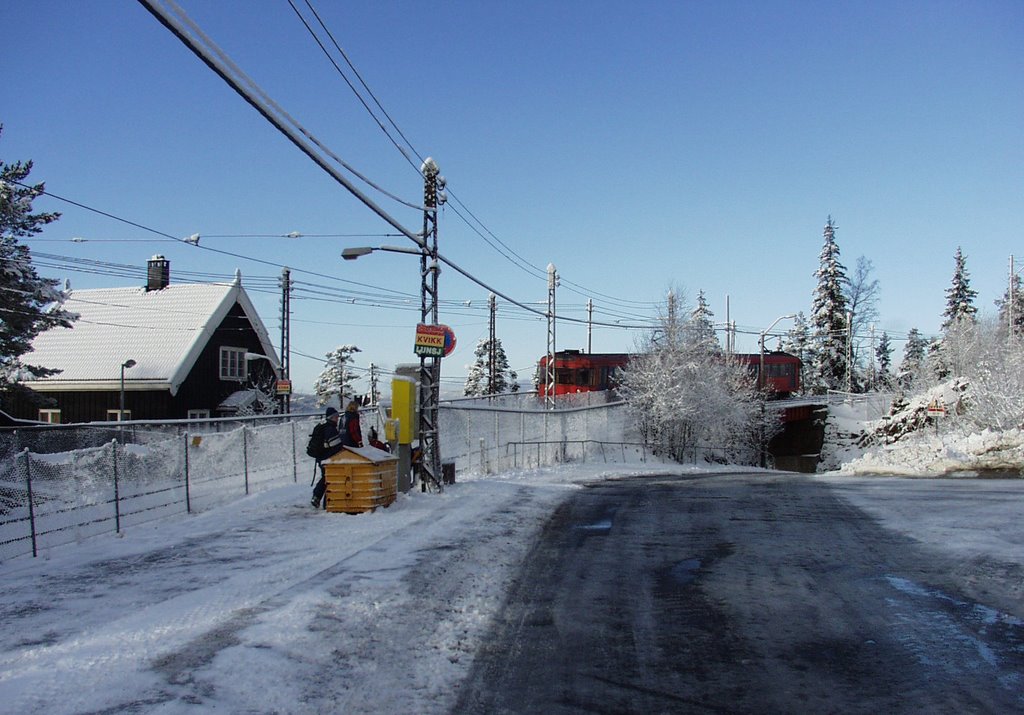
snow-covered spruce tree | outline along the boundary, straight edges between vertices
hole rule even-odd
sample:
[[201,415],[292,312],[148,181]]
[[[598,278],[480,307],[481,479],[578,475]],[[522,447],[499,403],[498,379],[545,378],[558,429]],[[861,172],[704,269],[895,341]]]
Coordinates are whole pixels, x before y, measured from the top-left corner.
[[491,341],[488,337],[479,341],[474,351],[474,363],[468,367],[468,372],[464,390],[464,396],[480,396],[513,392],[518,392],[519,386],[517,373],[510,369],[507,357],[499,337],[494,340],[495,363],[493,379],[491,375],[490,360]]
[[699,290],[697,300],[697,306],[691,313],[686,329],[690,334],[688,339],[697,344],[706,346],[707,350],[712,353],[721,352],[721,345],[716,334],[713,321],[714,314],[710,309],[703,290]]
[[878,370],[875,379],[875,384],[870,387],[874,390],[887,390],[891,389],[893,380],[892,369],[892,356],[893,350],[890,338],[884,330],[875,349],[875,357],[878,366]]
[[1008,282],[1007,290],[1001,299],[997,299],[995,303],[999,310],[999,323],[1003,330],[1017,338],[1024,338],[1024,286],[1021,276],[1014,273]]
[[917,328],[912,328],[908,333],[907,341],[904,349],[903,358],[896,373],[896,380],[900,389],[905,392],[910,392],[915,389],[915,384],[921,383],[921,378],[924,372],[926,355],[929,343],[920,333]]
[[848,282],[844,267],[839,261],[840,250],[835,240],[836,225],[829,215],[824,230],[824,242],[819,258],[819,267],[815,274],[817,282],[813,297],[811,321],[814,359],[810,376],[813,381],[809,386],[814,394],[824,394],[830,389],[845,389],[847,374],[847,311],[846,289]]
[[802,311],[796,315],[793,325],[786,335],[783,345],[784,351],[799,358],[802,364],[801,371],[802,376],[800,392],[805,392],[807,377],[813,363],[813,355],[807,319]]
[[659,329],[638,342],[636,352],[620,375],[619,391],[644,440],[659,454],[680,461],[690,458],[698,449],[709,449],[734,461],[752,461],[757,453],[758,427],[761,411],[751,376],[744,366],[724,356],[705,340],[694,339],[701,331],[689,321],[681,319],[674,294],[670,293]]
[[960,320],[974,320],[977,312],[974,301],[978,293],[970,288],[970,281],[966,266],[966,258],[958,246],[955,255],[955,267],[951,286],[946,291],[947,302],[946,309],[943,315],[945,320],[942,326],[944,330]]
[[317,404],[322,406],[336,395],[343,410],[346,403],[346,394],[350,400],[354,393],[352,386],[355,378],[354,371],[348,367],[352,360],[353,353],[362,351],[354,345],[342,345],[326,355],[326,365],[314,384],[314,392],[317,397]]
[[18,241],[40,233],[43,226],[58,220],[60,213],[32,213],[32,201],[44,192],[44,184],[24,185],[32,169],[32,161],[7,164],[0,160],[0,397],[8,397],[15,391],[27,393],[18,383],[24,376],[45,377],[58,371],[22,362],[22,357],[30,351],[32,341],[39,333],[56,326],[69,327],[78,316],[60,308],[64,295],[58,288],[58,280],[39,277],[33,265],[29,248]]

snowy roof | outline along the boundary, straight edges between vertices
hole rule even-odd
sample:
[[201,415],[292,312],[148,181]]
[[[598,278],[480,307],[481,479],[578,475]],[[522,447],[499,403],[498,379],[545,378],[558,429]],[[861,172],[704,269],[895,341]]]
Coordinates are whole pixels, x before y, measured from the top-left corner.
[[167,389],[174,395],[188,375],[216,329],[237,302],[259,336],[264,353],[276,368],[280,365],[267,331],[236,274],[234,282],[207,284],[172,284],[161,289],[148,291],[142,287],[77,290],[70,292],[63,308],[80,316],[70,328],[56,327],[39,334],[33,342],[33,350],[24,357],[27,363],[63,371],[51,377],[24,381],[33,389],[43,391],[66,390],[114,390],[119,389],[122,363],[132,359],[137,364],[125,370],[125,386]]

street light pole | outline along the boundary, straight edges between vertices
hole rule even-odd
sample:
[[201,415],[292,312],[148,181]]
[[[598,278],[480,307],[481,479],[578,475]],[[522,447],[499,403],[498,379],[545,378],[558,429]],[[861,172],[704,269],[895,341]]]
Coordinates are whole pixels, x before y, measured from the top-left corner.
[[[446,200],[444,192],[445,181],[433,159],[428,157],[421,166],[424,181],[423,242],[420,247],[421,291],[421,323],[435,326],[439,323],[438,282],[439,273],[437,207]],[[421,452],[421,490],[426,490],[428,480],[438,488],[442,490],[440,449],[438,429],[439,409],[440,357],[420,356],[420,388],[419,441]]]
[[[446,183],[435,161],[428,157],[420,167],[424,180],[423,230],[420,236],[412,237],[418,249],[389,246],[345,248],[342,252],[342,259],[353,260],[376,251],[383,251],[414,254],[420,256],[421,292],[421,310],[420,323],[428,325],[439,325],[438,277],[440,272],[438,245],[437,208],[446,202],[445,187]],[[429,481],[438,489],[442,490],[440,449],[438,431],[438,419],[440,375],[440,358],[421,356],[419,372],[419,414],[418,435],[421,454],[421,488],[425,491]]]
[[132,359],[130,359],[121,364],[120,377],[120,396],[119,403],[118,422],[123,421],[125,406],[125,369],[134,367],[137,362]]

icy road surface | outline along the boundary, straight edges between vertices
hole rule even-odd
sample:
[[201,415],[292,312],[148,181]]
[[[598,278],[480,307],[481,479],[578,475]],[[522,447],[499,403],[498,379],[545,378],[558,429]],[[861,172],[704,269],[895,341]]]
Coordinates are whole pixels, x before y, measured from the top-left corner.
[[[594,465],[505,475],[457,483],[440,495],[410,494],[374,514],[343,516],[311,510],[305,484],[245,498],[228,507],[180,520],[137,527],[121,537],[100,537],[0,564],[0,711],[14,713],[312,713],[445,713],[478,688],[466,684],[475,655],[494,651],[488,643],[506,595],[521,586],[519,572],[560,503],[583,490],[582,483],[624,474]],[[983,618],[1020,630],[1024,518],[1024,480],[1002,482],[785,477],[760,475],[784,495],[791,480],[839,495],[859,533],[887,534],[911,551],[921,548],[949,567],[941,588],[902,569],[879,569],[873,577],[893,601],[890,610],[915,624],[919,615],[978,608]],[[743,548],[739,539],[708,537],[694,520],[690,545],[685,521],[702,516],[681,514],[674,544],[700,563],[680,559],[671,577],[703,584],[715,557],[720,569]],[[841,569],[827,578],[812,605],[822,613],[847,605],[855,589],[834,597],[830,587],[843,581]],[[835,525],[805,509],[801,518],[808,560],[826,558],[814,550],[816,534]],[[1002,668],[1010,650],[979,647],[979,668]],[[927,667],[928,650],[907,643],[907,667]],[[771,591],[759,595],[750,590],[748,603],[785,607]],[[702,476],[700,482],[735,489],[738,477]],[[809,667],[819,667],[827,649],[802,653]],[[715,578],[736,578],[741,591],[747,582],[725,570]],[[728,500],[710,500],[716,511],[725,510]],[[790,528],[784,518],[763,530]],[[717,543],[736,542],[731,557]],[[1022,686],[1008,675],[1003,689]],[[856,557],[856,564],[871,563],[869,553]],[[951,677],[939,664],[934,677]],[[756,521],[743,528],[757,534]],[[845,650],[833,658],[857,655]]]

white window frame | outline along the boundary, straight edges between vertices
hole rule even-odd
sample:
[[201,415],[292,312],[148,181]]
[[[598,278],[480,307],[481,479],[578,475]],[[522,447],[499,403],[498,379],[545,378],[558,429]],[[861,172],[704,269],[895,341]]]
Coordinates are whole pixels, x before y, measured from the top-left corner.
[[107,421],[131,421],[131,410],[126,409],[122,412],[116,409],[109,409],[106,411]]
[[49,408],[47,409],[39,409],[38,416],[39,421],[45,422],[51,424],[61,424],[61,410]]
[[229,381],[244,382],[248,379],[247,370],[246,349],[244,348],[221,346],[219,354],[219,374],[221,380]]
[[210,410],[206,409],[189,409],[187,415],[187,420],[201,420],[210,418]]

